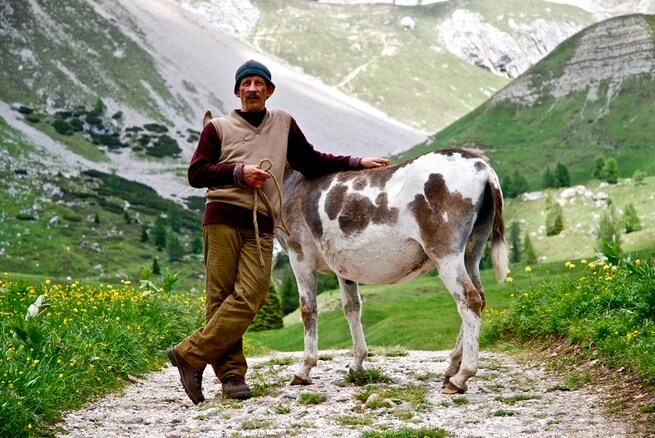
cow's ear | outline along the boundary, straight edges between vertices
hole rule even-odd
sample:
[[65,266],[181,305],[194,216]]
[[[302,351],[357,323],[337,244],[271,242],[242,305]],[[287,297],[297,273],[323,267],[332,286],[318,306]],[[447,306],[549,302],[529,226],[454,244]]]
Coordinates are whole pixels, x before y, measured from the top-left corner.
[[203,129],[205,127],[207,123],[209,123],[212,118],[213,118],[211,110],[206,110],[203,117],[202,125]]

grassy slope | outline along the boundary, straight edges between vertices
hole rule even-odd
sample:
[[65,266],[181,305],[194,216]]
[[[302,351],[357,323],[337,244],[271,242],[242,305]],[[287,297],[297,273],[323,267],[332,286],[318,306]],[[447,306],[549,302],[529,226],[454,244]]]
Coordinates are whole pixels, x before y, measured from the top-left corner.
[[82,0],[62,0],[56,2],[40,1],[38,7],[42,13],[37,16],[31,13],[32,9],[28,2],[12,3],[13,14],[6,16],[7,24],[16,31],[0,41],[0,61],[3,67],[0,71],[0,99],[6,102],[19,102],[26,105],[51,103],[61,107],[77,104],[93,107],[98,97],[109,98],[140,111],[156,120],[165,121],[151,92],[156,94],[162,102],[181,111],[186,107],[172,95],[164,80],[155,68],[152,58],[132,40],[120,32],[116,26],[96,13],[88,3]]
[[[360,288],[363,303],[362,322],[368,346],[394,347],[399,346],[409,349],[424,350],[443,350],[452,348],[459,332],[460,320],[454,301],[437,276],[429,274],[404,284],[394,285],[365,285]],[[530,281],[537,281],[559,275],[566,271],[563,261],[535,267],[531,276],[523,273],[524,266],[517,266],[511,283],[497,283],[492,270],[482,271],[482,279],[487,299],[487,312],[494,312],[508,308],[513,300],[512,294],[518,289],[526,287]],[[347,322],[341,310],[338,291],[328,291],[318,296],[319,310],[319,349],[352,348],[352,343]],[[248,336],[253,346],[268,348],[279,351],[303,351],[303,328],[298,311],[285,317],[285,325],[283,329],[249,333]]]
[[[263,14],[248,41],[262,50],[303,68],[305,72],[319,78],[324,82],[373,105],[395,118],[417,128],[431,131],[441,128],[474,108],[509,81],[469,64],[444,51],[434,49],[439,45],[436,26],[449,9],[450,5],[437,5],[421,8],[393,7],[385,5],[328,5],[297,0],[289,1],[255,1]],[[418,24],[414,32],[404,31],[398,24],[401,18],[409,14],[416,18]],[[438,75],[448,75],[448,80],[439,80]]]
[[[69,275],[76,280],[96,282],[102,272],[107,275],[107,282],[118,282],[122,276],[137,282],[145,267],[151,266],[153,258],[157,258],[163,271],[180,272],[180,282],[177,286],[202,290],[203,284],[199,276],[203,272],[202,259],[190,254],[181,262],[169,262],[167,252],[158,250],[150,237],[147,243],[140,242],[144,226],[150,231],[157,214],[166,213],[173,202],[160,198],[152,189],[117,178],[102,179],[85,176],[67,178],[60,174],[52,174],[27,154],[34,148],[17,132],[0,119],[0,134],[3,140],[0,152],[7,151],[0,167],[0,179],[6,182],[4,191],[7,195],[0,197],[0,240],[2,271],[34,276],[35,280],[51,279],[64,281]],[[201,213],[197,210],[185,212],[182,217],[182,229],[178,236],[189,253],[191,239],[200,236]],[[51,184],[63,190],[63,197],[46,195],[45,184]],[[128,213],[132,223],[127,223],[121,210],[125,200],[131,200]],[[18,219],[22,215],[32,216],[33,220]],[[96,214],[100,223],[93,222]],[[59,222],[49,222],[57,217]]]

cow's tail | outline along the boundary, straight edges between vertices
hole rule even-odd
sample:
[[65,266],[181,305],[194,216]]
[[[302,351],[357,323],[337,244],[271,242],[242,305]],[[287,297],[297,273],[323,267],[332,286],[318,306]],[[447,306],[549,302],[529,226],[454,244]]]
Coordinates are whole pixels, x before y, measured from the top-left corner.
[[503,218],[503,195],[496,177],[488,183],[488,187],[491,191],[493,208],[493,221],[491,233],[491,245],[492,261],[495,271],[496,277],[499,282],[503,282],[507,276],[509,267],[508,258],[507,245],[504,234],[505,230]]

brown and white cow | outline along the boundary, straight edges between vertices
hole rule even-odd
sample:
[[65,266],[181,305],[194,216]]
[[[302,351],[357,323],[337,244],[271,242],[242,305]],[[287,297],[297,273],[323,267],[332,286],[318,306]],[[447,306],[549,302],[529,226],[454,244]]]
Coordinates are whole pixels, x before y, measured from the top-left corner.
[[387,167],[335,173],[310,181],[297,172],[287,169],[284,182],[283,215],[291,235],[276,230],[276,237],[289,257],[299,290],[301,314],[305,329],[303,362],[291,384],[311,384],[310,372],[318,361],[316,272],[334,271],[341,289],[342,307],[350,326],[354,357],[349,370],[361,371],[368,352],[361,323],[361,300],[357,283],[376,284],[393,284],[413,279],[436,267],[441,279],[456,301],[462,324],[443,384],[443,393],[464,393],[467,389],[467,380],[476,374],[481,315],[486,303],[479,273],[479,264],[486,241],[491,233],[493,263],[499,282],[506,277],[508,267],[502,215],[503,199],[497,175],[484,158],[470,151],[453,149],[429,153],[404,163]]

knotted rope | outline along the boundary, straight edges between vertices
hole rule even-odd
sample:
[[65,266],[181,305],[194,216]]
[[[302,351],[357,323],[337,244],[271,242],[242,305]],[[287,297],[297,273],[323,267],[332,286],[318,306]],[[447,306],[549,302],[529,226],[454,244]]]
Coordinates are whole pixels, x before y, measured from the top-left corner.
[[[265,158],[259,162],[258,168],[268,173],[272,178],[275,184],[278,194],[279,202],[278,211],[277,213],[271,204],[270,200],[262,188],[256,189],[253,190],[253,221],[258,252],[260,260],[260,264],[263,268],[265,264],[262,251],[257,218],[258,202],[260,196],[266,207],[269,215],[269,217],[274,221],[274,228],[279,228],[289,236],[290,234],[282,214],[283,197],[281,188],[277,179],[274,174],[270,170],[273,165],[272,160]],[[280,224],[276,224],[276,220],[279,216]],[[266,164],[267,168],[263,168]]]

